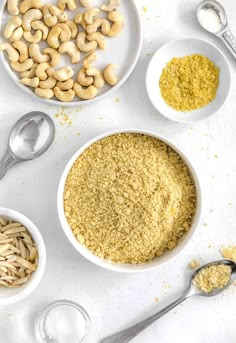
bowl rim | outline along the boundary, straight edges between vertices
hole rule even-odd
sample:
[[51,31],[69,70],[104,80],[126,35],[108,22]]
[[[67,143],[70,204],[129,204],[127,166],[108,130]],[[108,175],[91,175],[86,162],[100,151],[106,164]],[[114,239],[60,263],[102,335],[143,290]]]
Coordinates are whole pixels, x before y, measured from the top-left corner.
[[[57,208],[59,220],[62,228],[67,238],[74,247],[84,258],[97,265],[108,270],[125,273],[136,273],[154,269],[161,265],[163,265],[171,260],[184,250],[193,237],[195,233],[201,217],[202,207],[202,189],[200,181],[195,168],[192,163],[182,150],[174,143],[165,137],[153,131],[142,129],[127,128],[123,129],[112,130],[99,135],[90,140],[79,148],[67,162],[62,174],[59,182],[57,196]],[[162,141],[171,147],[177,153],[178,153],[188,167],[195,184],[197,192],[197,203],[196,212],[190,229],[179,244],[171,251],[169,256],[166,254],[149,262],[135,265],[129,264],[117,264],[104,259],[99,258],[80,243],[78,241],[74,235],[65,217],[63,196],[65,183],[69,172],[74,163],[81,154],[89,147],[98,141],[107,137],[122,133],[135,133],[147,135],[153,137]]]
[[38,267],[34,273],[34,277],[26,284],[24,288],[18,288],[18,293],[12,296],[5,298],[0,298],[0,306],[5,305],[9,305],[18,302],[22,300],[31,294],[36,288],[40,282],[44,273],[45,268],[46,264],[46,249],[44,241],[40,232],[36,226],[31,220],[21,213],[15,210],[3,207],[0,207],[0,216],[12,218],[14,220],[18,221],[23,224],[32,236],[35,241],[37,245],[39,258],[38,259]]
[[[165,43],[158,48],[154,53],[148,64],[146,71],[145,81],[146,89],[149,99],[156,111],[169,120],[173,121],[174,122],[185,124],[193,124],[207,119],[213,116],[214,115],[223,107],[227,100],[229,96],[231,90],[232,84],[232,77],[230,65],[228,60],[225,54],[214,44],[204,39],[192,36],[186,36],[188,37],[179,38],[171,40]],[[201,118],[194,120],[182,120],[177,118],[175,119],[166,114],[158,108],[156,106],[153,101],[152,97],[149,90],[149,75],[151,66],[154,59],[157,54],[158,53],[164,48],[165,48],[174,43],[177,43],[182,41],[186,41],[188,40],[202,42],[206,44],[212,48],[218,51],[224,61],[229,73],[229,86],[228,91],[222,103],[218,108],[216,111],[212,111],[211,113],[207,115],[203,118]]]
[[[102,100],[108,96],[112,95],[115,91],[119,89],[128,79],[134,70],[136,66],[141,52],[143,41],[143,28],[140,14],[139,13],[137,5],[135,0],[128,0],[132,1],[133,7],[137,18],[138,26],[136,27],[136,31],[138,34],[136,53],[134,56],[133,61],[128,69],[126,73],[120,81],[114,86],[109,88],[108,90],[94,98],[89,100],[82,100],[67,102],[62,102],[58,100],[52,99],[45,99],[41,98],[34,93],[29,87],[25,86],[17,81],[20,81],[13,76],[14,73],[10,67],[8,62],[4,56],[4,52],[2,50],[0,53],[0,60],[4,68],[10,77],[19,88],[29,95],[34,99],[38,100],[48,105],[70,107],[76,107],[91,104],[97,101]],[[0,28],[1,26],[2,18],[4,10],[7,0],[3,0],[0,9]]]

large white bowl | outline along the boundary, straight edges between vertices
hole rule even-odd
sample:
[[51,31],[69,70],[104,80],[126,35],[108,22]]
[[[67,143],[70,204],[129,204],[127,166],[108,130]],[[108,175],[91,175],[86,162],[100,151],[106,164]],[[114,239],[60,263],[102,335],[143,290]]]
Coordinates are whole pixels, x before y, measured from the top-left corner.
[[[141,272],[152,269],[165,263],[176,257],[186,246],[193,236],[196,230],[200,218],[202,206],[202,196],[200,183],[194,167],[190,161],[182,151],[174,144],[162,136],[153,132],[137,129],[126,129],[124,130],[117,130],[106,133],[94,138],[80,148],[69,161],[66,166],[60,180],[58,191],[57,201],[58,213],[61,225],[67,237],[76,250],[87,259],[92,262],[101,267],[114,271],[130,273]],[[191,228],[187,234],[180,240],[176,248],[167,252],[162,256],[155,259],[149,262],[135,265],[131,264],[117,264],[104,259],[99,258],[84,246],[78,242],[69,225],[65,216],[64,209],[63,198],[65,183],[69,172],[74,163],[81,154],[89,147],[96,142],[104,138],[119,133],[138,133],[148,135],[164,142],[180,155],[188,167],[195,183],[197,191],[197,206],[196,213],[193,220]]]
[[[192,123],[209,117],[218,111],[224,104],[229,94],[231,83],[231,76],[229,64],[223,53],[215,46],[202,39],[192,38],[186,38],[171,41],[167,43],[157,50],[157,51],[153,56],[148,67],[146,77],[146,86],[147,92],[152,103],[159,113],[171,120],[183,123]],[[159,80],[163,70],[171,59],[175,57],[183,57],[187,55],[191,55],[194,54],[199,54],[204,55],[214,62],[215,65],[220,68],[220,80],[219,85],[215,99],[206,106],[196,110],[185,112],[177,111],[167,104],[162,97],[159,85]]]
[[27,229],[32,236],[37,246],[38,252],[38,258],[39,258],[37,270],[33,273],[31,279],[24,285],[18,288],[0,288],[0,306],[5,305],[9,305],[17,302],[25,298],[31,294],[35,289],[38,285],[43,275],[45,269],[46,261],[46,250],[44,242],[42,237],[39,231],[35,225],[26,217],[22,214],[18,212],[11,209],[4,208],[0,207],[0,215],[8,219],[16,221],[22,223]]
[[[99,100],[101,100],[110,95],[123,85],[133,71],[138,60],[142,45],[143,34],[141,21],[135,0],[125,0],[121,2],[120,8],[120,12],[124,15],[125,23],[124,29],[120,35],[112,39],[107,38],[107,50],[96,50],[99,59],[94,64],[98,69],[103,70],[106,65],[110,63],[113,63],[117,65],[117,73],[119,81],[114,87],[106,85],[100,90],[98,96],[90,100],[80,100],[79,98],[75,98],[73,102],[61,102],[55,98],[49,100],[38,97],[31,88],[25,86],[19,82],[19,74],[17,73],[10,67],[7,55],[5,52],[0,52],[0,60],[6,70],[13,81],[25,92],[36,99],[48,104],[48,105],[65,106],[79,106],[89,104]],[[5,8],[7,0],[2,0],[0,7],[0,18],[1,34],[5,24],[10,18]],[[57,69],[66,65],[70,65],[76,74],[81,67],[83,57],[79,64],[72,65],[69,61],[68,57],[63,55],[59,66],[54,69]],[[101,0],[93,0],[93,7],[99,7],[104,2]],[[44,3],[48,2],[56,5],[58,1],[54,0],[47,1],[43,0]],[[72,19],[76,12],[68,12],[68,16]],[[84,8],[79,8],[84,12]]]

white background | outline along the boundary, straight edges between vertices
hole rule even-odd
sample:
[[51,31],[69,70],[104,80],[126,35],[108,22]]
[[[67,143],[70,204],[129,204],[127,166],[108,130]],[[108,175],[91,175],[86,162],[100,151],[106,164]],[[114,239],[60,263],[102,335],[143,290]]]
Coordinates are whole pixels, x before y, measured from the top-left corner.
[[[88,107],[63,110],[70,116],[73,123],[70,127],[61,124],[55,116],[62,108],[45,106],[39,101],[34,100],[17,88],[9,78],[2,66],[0,66],[0,154],[4,153],[10,128],[19,117],[34,109],[45,111],[54,119],[57,129],[55,142],[51,149],[40,159],[20,165],[11,170],[0,183],[0,206],[9,207],[21,212],[30,218],[38,226],[45,240],[47,249],[47,264],[44,277],[36,291],[24,301],[12,306],[0,308],[0,343],[35,343],[33,325],[36,314],[52,301],[63,298],[71,299],[79,302],[87,308],[93,320],[94,332],[93,342],[97,342],[100,338],[124,328],[131,324],[160,309],[184,289],[190,274],[187,264],[194,258],[201,258],[201,263],[220,258],[219,249],[222,245],[236,244],[236,216],[235,212],[236,186],[236,97],[236,62],[216,38],[208,34],[199,27],[196,20],[195,11],[198,1],[192,0],[172,0],[166,1],[136,0],[142,18],[144,30],[144,44],[137,67],[125,85],[111,97]],[[60,176],[67,161],[80,146],[91,138],[107,130],[128,127],[151,129],[166,136],[181,147],[195,163],[203,184],[204,196],[204,211],[202,221],[194,238],[185,251],[174,261],[153,271],[135,275],[126,275],[109,272],[93,265],[80,257],[67,240],[58,221],[56,205],[56,193]],[[146,69],[152,55],[161,45],[169,40],[187,36],[193,36],[203,38],[214,43],[225,52],[231,65],[233,80],[231,93],[226,105],[211,119],[189,126],[174,123],[165,119],[157,113],[148,100],[144,87]],[[236,343],[236,288],[232,288],[216,298],[192,298],[158,321],[132,342],[139,343],[164,343],[179,342],[204,343],[208,342],[221,343]],[[232,31],[236,34],[236,2],[232,0],[225,0],[221,3],[226,7]],[[143,12],[143,6],[147,6],[147,12]]]

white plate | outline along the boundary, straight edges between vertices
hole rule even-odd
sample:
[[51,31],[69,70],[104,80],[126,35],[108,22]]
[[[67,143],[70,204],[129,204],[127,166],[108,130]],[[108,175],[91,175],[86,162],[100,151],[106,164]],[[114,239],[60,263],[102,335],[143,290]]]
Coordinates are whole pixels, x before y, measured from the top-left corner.
[[[62,227],[67,237],[76,250],[83,256],[91,262],[103,268],[117,272],[132,273],[142,272],[153,269],[176,258],[177,255],[184,250],[184,249],[191,240],[197,229],[198,224],[200,220],[202,208],[202,194],[201,185],[195,168],[183,151],[172,142],[157,133],[141,129],[125,129],[121,130],[116,130],[108,132],[94,138],[84,145],[74,154],[67,164],[64,170],[59,183],[57,198],[57,206],[59,219]],[[76,239],[67,221],[64,211],[64,190],[65,184],[68,174],[74,163],[84,151],[96,142],[109,136],[111,136],[120,133],[137,133],[151,136],[164,142],[172,148],[175,152],[179,154],[182,159],[188,167],[196,186],[197,194],[197,206],[195,215],[190,229],[178,243],[178,244],[173,250],[167,251],[160,257],[155,258],[150,262],[138,264],[120,264],[108,261],[98,257],[89,250]]]
[[[226,58],[220,50],[215,46],[203,40],[194,38],[186,38],[172,41],[162,46],[153,56],[148,67],[146,77],[146,84],[147,92],[151,101],[154,106],[162,115],[175,122],[190,123],[210,117],[212,115],[220,109],[226,100],[230,91],[231,79],[230,67]],[[187,112],[176,111],[168,105],[167,105],[161,95],[159,84],[159,80],[163,69],[170,60],[175,57],[181,57],[194,54],[201,54],[206,56],[220,68],[220,81],[216,97],[210,104],[200,109]]]
[[[117,72],[119,81],[118,84],[113,87],[106,85],[99,91],[99,95],[95,98],[90,100],[81,100],[77,97],[77,101],[73,101],[68,103],[62,103],[55,98],[47,100],[39,98],[31,89],[19,83],[19,74],[13,71],[9,65],[7,54],[0,52],[0,59],[9,75],[18,86],[28,94],[51,105],[79,106],[87,104],[103,98],[110,95],[122,85],[128,78],[132,72],[138,60],[142,44],[142,29],[140,17],[134,0],[122,0],[119,10],[123,15],[125,20],[125,26],[122,32],[119,36],[112,38],[107,37],[107,49],[104,51],[97,49],[98,56],[98,60],[93,64],[102,70],[107,64],[112,63],[117,64]],[[1,34],[1,40],[4,40],[2,32],[6,22],[10,17],[7,12],[6,7],[6,0],[4,0],[1,6],[0,12]],[[62,62],[59,66],[68,65],[72,66],[75,71],[77,71],[82,67],[82,62],[74,66],[70,64],[70,60],[67,56],[63,55]],[[79,10],[85,11],[85,8],[78,7],[78,9],[72,12],[66,11],[71,19]],[[106,0],[94,0],[93,5],[95,7],[99,7]],[[48,1],[53,4],[57,4],[55,0]],[[55,69],[59,69],[57,66]]]

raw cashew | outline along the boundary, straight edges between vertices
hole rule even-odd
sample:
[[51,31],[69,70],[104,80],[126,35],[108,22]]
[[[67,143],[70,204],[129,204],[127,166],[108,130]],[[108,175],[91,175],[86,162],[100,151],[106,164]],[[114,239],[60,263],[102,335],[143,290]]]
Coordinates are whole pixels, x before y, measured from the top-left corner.
[[75,23],[81,25],[84,30],[86,31],[87,29],[87,25],[84,19],[84,14],[82,13],[78,13],[75,17],[74,19]]
[[29,54],[30,56],[34,61],[39,63],[48,62],[50,58],[49,55],[45,54],[43,54],[40,52],[40,48],[38,44],[34,43],[29,45]]
[[51,5],[49,9],[53,16],[54,14],[60,22],[66,22],[68,18],[67,13],[61,10],[57,7],[53,5]]
[[41,41],[42,39],[42,31],[38,30],[34,33],[36,34],[33,34],[29,31],[25,31],[23,34],[24,39],[28,42],[31,43],[37,43]]
[[48,76],[50,77],[54,75],[55,71],[54,69],[50,67],[50,69],[49,67],[46,71]]
[[58,27],[62,29],[62,31],[59,37],[62,42],[66,42],[70,40],[71,38],[71,31],[69,27],[64,23],[57,23],[59,24],[55,25],[55,28]]
[[26,60],[22,63],[18,62],[19,61],[13,62],[11,62],[11,66],[15,71],[19,72],[23,72],[28,70],[32,67],[34,62],[33,61],[32,59],[28,59]]
[[89,76],[87,76],[85,67],[81,68],[77,75],[77,80],[79,84],[86,87],[92,85],[94,81],[93,77]]
[[24,32],[22,27],[18,27],[13,33],[10,38],[10,41],[13,42],[18,41],[22,38],[23,34],[23,32]]
[[38,9],[30,9],[24,14],[22,22],[23,29],[26,31],[30,31],[31,29],[31,22],[37,20],[41,19],[43,15],[41,11]]
[[108,36],[112,37],[116,36],[121,33],[122,29],[123,31],[124,23],[124,19],[122,15],[117,11],[113,11],[108,14],[108,19],[113,22],[113,25],[112,25],[110,30],[108,34]]
[[31,23],[31,27],[35,30],[41,30],[42,34],[42,39],[45,40],[47,39],[48,34],[49,30],[47,26],[41,21],[40,20],[36,20]]
[[71,38],[74,39],[77,37],[78,31],[79,31],[77,26],[74,21],[70,20],[67,20],[65,24],[70,28],[71,32]]
[[35,88],[35,94],[40,97],[45,99],[49,99],[53,98],[54,94],[53,90],[51,89],[42,89],[38,87],[39,88]]
[[90,67],[90,64],[97,60],[97,54],[94,52],[93,52],[89,54],[84,58],[83,63],[84,68],[86,68],[86,69]]
[[80,52],[77,47],[75,43],[71,41],[62,43],[59,49],[59,53],[62,54],[67,53],[71,58],[71,63],[74,64],[79,62],[80,60]]
[[74,74],[74,72],[71,67],[65,67],[61,69],[55,72],[54,72],[53,76],[54,76],[56,80],[61,81],[65,81],[71,78]]
[[20,82],[25,85],[30,87],[37,88],[39,85],[39,79],[38,77],[28,78],[27,77],[22,79],[21,78]]
[[105,82],[102,72],[100,71],[96,68],[93,68],[91,67],[87,69],[86,72],[88,76],[93,76],[94,80],[93,84],[97,89],[102,88],[105,84]]
[[52,28],[48,35],[47,41],[48,45],[54,49],[58,49],[60,44],[59,43],[59,37],[62,32],[62,28],[57,26],[56,26]]
[[43,7],[43,17],[45,24],[49,27],[56,25],[57,21],[57,16],[52,14],[50,10],[50,5],[46,4]]
[[8,12],[12,15],[18,15],[19,13],[19,11],[18,4],[20,0],[8,0],[7,3]]
[[19,58],[19,62],[22,63],[27,59],[29,58],[28,46],[22,41],[15,41],[13,44],[14,48],[17,49],[20,55]]
[[63,82],[64,81],[59,81],[56,83],[57,87],[58,87],[62,90],[65,91],[63,90],[68,90],[73,88],[74,83],[75,82],[71,79],[68,80]]
[[81,6],[87,8],[91,7],[92,3],[92,0],[80,0],[80,2]]
[[60,61],[60,53],[56,50],[52,48],[46,48],[43,50],[44,54],[48,54],[51,58],[51,62],[50,63],[52,67],[54,67],[58,65]]
[[109,21],[103,18],[98,18],[94,20],[93,24],[87,26],[87,33],[90,34],[97,32],[98,29],[101,28],[101,32],[104,34],[108,34],[109,33],[111,28],[110,25]]
[[18,61],[20,56],[19,53],[11,44],[7,43],[4,43],[0,44],[0,51],[2,51],[6,50],[8,55],[9,60],[12,62],[16,62]]
[[53,76],[49,76],[46,80],[42,81],[39,82],[39,87],[43,89],[50,89],[54,88],[55,84],[56,86],[57,81]]
[[105,38],[103,34],[99,32],[94,32],[96,33],[88,34],[87,36],[87,40],[89,41],[93,41],[97,42],[98,47],[103,50],[107,49],[106,48],[106,42]]
[[73,89],[74,89],[76,95],[80,98],[86,100],[92,99],[92,98],[96,97],[97,93],[97,89],[92,85],[91,85],[87,88],[83,88],[80,84],[76,82],[74,85]]
[[50,64],[47,62],[42,63],[38,64],[38,65],[35,72],[37,77],[41,80],[45,81],[48,77],[48,75],[46,71],[50,68]]
[[78,49],[83,52],[89,52],[95,50],[97,47],[97,42],[94,41],[86,42],[86,34],[84,32],[80,32],[77,37],[76,42]]
[[25,14],[28,10],[33,8],[38,9],[42,8],[43,5],[42,4],[41,0],[23,0],[20,6],[20,12],[21,14]]
[[10,39],[10,38],[15,30],[16,29],[22,25],[22,20],[19,16],[15,16],[13,17],[12,17],[10,21],[6,24],[3,34],[6,39]]
[[100,11],[98,8],[91,8],[87,10],[84,14],[84,19],[86,23],[87,24],[93,24],[94,18],[94,17],[99,15]]
[[69,102],[73,100],[75,96],[75,92],[72,89],[63,91],[64,90],[62,90],[58,87],[56,86],[54,89],[54,93],[57,99],[63,102]]
[[32,78],[36,76],[36,69],[38,65],[37,63],[34,63],[32,67],[30,67],[32,68],[28,70],[20,73],[21,78]]
[[104,73],[103,73],[105,81],[110,85],[113,86],[116,84],[117,84],[118,80],[116,75],[115,75],[114,71],[116,67],[114,64],[110,64],[104,69]]
[[120,0],[109,0],[109,2],[107,5],[103,4],[100,8],[102,8],[100,9],[106,12],[111,12],[115,10],[119,7],[120,3]]
[[75,0],[58,0],[58,8],[62,10],[63,11],[65,10],[66,6],[67,6],[70,11],[74,11],[77,7]]

